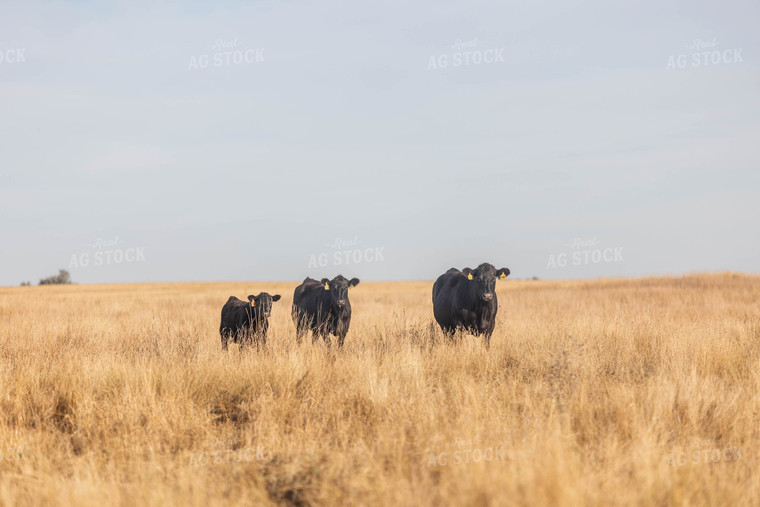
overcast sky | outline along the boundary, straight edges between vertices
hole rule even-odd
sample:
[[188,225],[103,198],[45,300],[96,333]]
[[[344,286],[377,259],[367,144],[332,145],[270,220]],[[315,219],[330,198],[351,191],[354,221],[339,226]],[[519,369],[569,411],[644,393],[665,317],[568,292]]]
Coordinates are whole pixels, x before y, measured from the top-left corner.
[[353,2],[177,2],[156,6],[146,2],[4,2],[0,22],[0,285],[16,285],[67,269],[77,283],[216,280],[297,280],[341,274],[366,280],[432,279],[450,267],[474,267],[482,261],[511,269],[513,278],[567,279],[727,270],[760,273],[760,31],[760,3],[748,2],[557,2]]

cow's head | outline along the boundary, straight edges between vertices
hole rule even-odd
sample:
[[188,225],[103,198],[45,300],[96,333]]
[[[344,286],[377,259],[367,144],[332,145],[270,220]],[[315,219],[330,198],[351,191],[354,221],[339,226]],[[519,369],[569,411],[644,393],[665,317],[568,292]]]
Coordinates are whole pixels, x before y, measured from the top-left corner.
[[473,270],[469,268],[465,268],[461,271],[468,279],[470,284],[474,284],[477,290],[477,294],[480,301],[485,302],[489,302],[494,298],[495,290],[495,283],[497,279],[504,279],[510,274],[510,270],[506,268],[497,269],[492,265],[488,263],[483,263]]
[[340,275],[330,280],[324,277],[321,281],[324,290],[329,292],[331,298],[332,306],[336,306],[341,309],[348,304],[348,291],[349,287],[354,287],[360,283],[359,278],[353,278],[349,280]]
[[271,314],[272,303],[281,299],[281,295],[270,295],[265,292],[261,292],[258,296],[250,295],[249,294],[248,299],[257,314],[262,315],[268,318]]

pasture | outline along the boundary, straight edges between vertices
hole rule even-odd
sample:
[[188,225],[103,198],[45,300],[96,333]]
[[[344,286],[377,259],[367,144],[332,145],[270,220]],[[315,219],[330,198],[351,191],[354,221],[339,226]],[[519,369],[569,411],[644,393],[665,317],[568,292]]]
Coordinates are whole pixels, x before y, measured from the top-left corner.
[[[432,320],[431,282],[363,283],[350,291],[353,319],[343,349],[305,340],[297,346],[290,311],[295,283],[174,283],[0,288],[0,504],[5,505],[438,505],[733,505],[760,504],[760,277],[725,273],[656,278],[579,281],[504,281],[497,283],[499,310],[490,350],[469,334],[449,343]],[[218,330],[221,308],[231,294],[241,298],[263,291],[284,296],[273,304],[266,350],[222,351]]]

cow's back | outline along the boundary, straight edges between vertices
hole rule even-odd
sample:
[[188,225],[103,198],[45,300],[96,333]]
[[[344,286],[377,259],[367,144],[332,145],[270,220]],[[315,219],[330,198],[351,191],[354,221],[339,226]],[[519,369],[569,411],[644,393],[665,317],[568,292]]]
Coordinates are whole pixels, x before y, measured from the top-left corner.
[[294,291],[293,304],[294,306],[304,310],[313,305],[319,293],[318,289],[322,288],[320,282],[307,277]]
[[437,322],[441,325],[449,326],[457,324],[455,316],[454,306],[457,290],[460,290],[460,278],[464,279],[462,273],[455,268],[451,268],[445,273],[438,277],[434,284],[432,296],[434,309],[434,316]]
[[221,314],[222,316],[222,320],[234,313],[236,308],[238,308],[241,303],[243,303],[241,300],[234,296],[230,296],[226,303],[223,306]]
[[444,290],[453,280],[456,275],[461,272],[455,268],[450,268],[447,272],[439,276],[435,283],[434,283],[432,296],[433,298],[433,303],[435,304],[438,297]]
[[295,289],[294,294],[292,310],[292,317],[295,323],[299,326],[299,321],[306,320],[310,321],[316,316],[319,306],[319,300],[320,296],[323,292],[321,283],[308,277]]
[[226,328],[235,331],[237,330],[247,322],[247,310],[250,305],[234,296],[231,296],[222,308],[220,329]]

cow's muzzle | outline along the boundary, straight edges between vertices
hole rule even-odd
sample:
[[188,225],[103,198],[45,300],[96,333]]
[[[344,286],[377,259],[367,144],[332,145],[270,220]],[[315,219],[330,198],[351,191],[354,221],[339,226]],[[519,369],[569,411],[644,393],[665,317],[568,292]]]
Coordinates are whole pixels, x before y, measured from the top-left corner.
[[493,298],[493,294],[491,293],[486,293],[481,295],[481,299],[484,301],[488,302],[492,300]]
[[343,307],[345,306],[345,300],[341,299],[337,300],[337,305],[342,308]]

